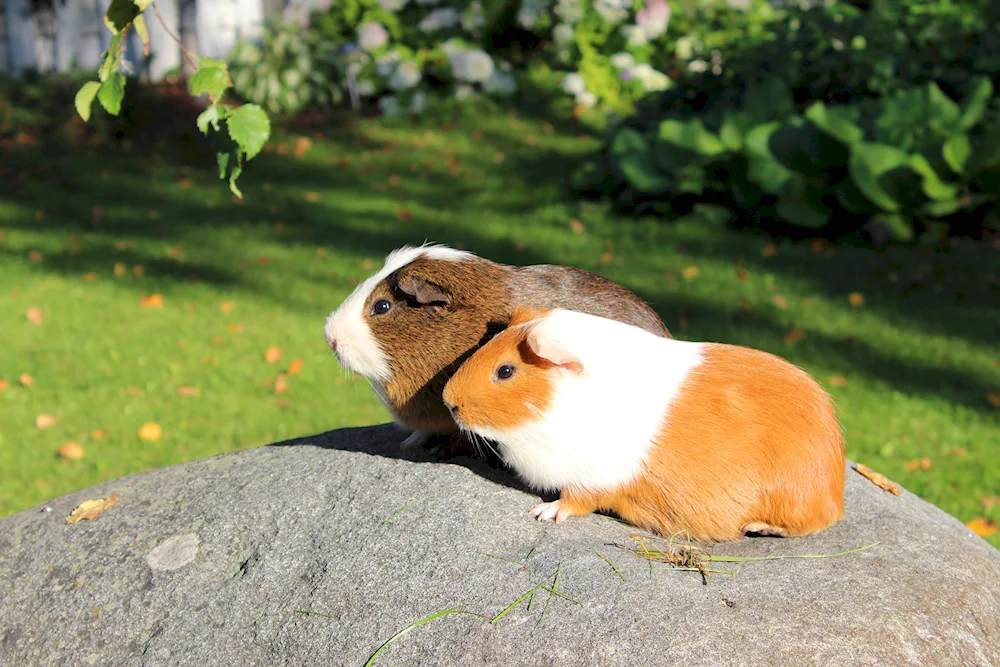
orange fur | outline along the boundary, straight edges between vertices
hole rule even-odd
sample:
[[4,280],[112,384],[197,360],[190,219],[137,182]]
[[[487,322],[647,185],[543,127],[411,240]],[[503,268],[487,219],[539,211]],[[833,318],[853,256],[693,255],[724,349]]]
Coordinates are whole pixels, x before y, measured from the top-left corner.
[[[703,362],[690,373],[667,411],[666,420],[654,442],[643,475],[622,487],[601,491],[570,487],[561,489],[560,508],[569,515],[583,515],[599,510],[611,510],[630,523],[668,536],[685,530],[695,540],[733,540],[749,532],[797,537],[821,530],[843,518],[844,440],[829,396],[808,374],[783,359],[761,351],[729,345],[706,344]],[[444,391],[445,402],[455,406],[460,419],[470,427],[512,428],[538,418],[553,399],[553,374],[562,371],[534,355],[526,344],[531,320],[544,312],[517,312],[511,325],[465,362]],[[501,364],[515,365],[515,375],[502,383],[490,379]]]

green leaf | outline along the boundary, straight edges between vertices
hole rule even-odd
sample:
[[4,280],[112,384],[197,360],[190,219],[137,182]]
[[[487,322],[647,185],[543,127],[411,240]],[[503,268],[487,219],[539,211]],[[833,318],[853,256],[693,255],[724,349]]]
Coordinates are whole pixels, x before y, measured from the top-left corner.
[[652,154],[651,145],[641,133],[632,128],[624,128],[616,133],[611,142],[610,149],[613,167],[619,172],[620,178],[629,184],[636,191],[648,194],[662,194],[670,188],[672,182],[657,166]]
[[965,133],[958,133],[953,135],[946,141],[942,147],[942,155],[945,161],[955,174],[961,174],[972,152],[971,144]]
[[719,132],[719,139],[726,150],[733,151],[738,151],[743,148],[744,137],[744,133],[736,120],[727,114],[722,123]]
[[701,120],[697,119],[686,121],[667,119],[660,124],[658,135],[661,140],[689,150],[700,155],[709,157],[718,155],[725,152],[726,148],[715,134],[705,128]]
[[858,112],[857,107],[827,107],[818,100],[805,111],[804,116],[823,131],[849,145],[862,141],[864,137],[864,131],[856,123]]
[[137,15],[133,22],[133,25],[136,31],[145,47],[146,55],[148,55],[149,35],[147,27],[143,15]]
[[902,215],[897,213],[883,213],[873,217],[872,222],[883,225],[886,229],[890,231],[896,239],[905,242],[913,240],[914,234],[912,224],[910,220]]
[[246,159],[250,160],[258,154],[268,139],[270,132],[270,122],[268,116],[259,106],[252,104],[245,104],[230,111],[227,117],[227,125],[230,136],[246,154]]
[[1000,166],[1000,122],[988,127],[986,134],[977,143],[976,149],[967,164],[967,171],[973,175],[994,167]]
[[152,4],[154,0],[132,0],[137,7],[138,7],[139,11],[145,11],[148,7],[148,6]]
[[801,199],[797,198],[781,198],[776,205],[776,212],[783,219],[794,224],[812,229],[818,229],[827,223],[831,216],[831,212],[825,208],[818,209]]
[[203,94],[208,94],[214,104],[231,85],[225,61],[202,57],[199,62],[198,70],[192,75],[189,81],[189,87],[192,95],[197,96]]
[[894,146],[871,143],[862,143],[854,146],[849,161],[849,167],[852,178],[858,187],[869,199],[883,210],[895,212],[899,210],[900,205],[884,187],[880,181],[883,176],[891,171],[910,166],[910,155]]
[[942,200],[951,199],[957,196],[958,192],[958,186],[944,182],[923,155],[915,154],[910,157],[910,165],[922,178],[922,188],[925,194],[932,199],[937,200]]
[[110,40],[108,49],[105,53],[105,59],[99,69],[98,74],[101,82],[105,82],[113,72],[117,71],[118,62],[121,50],[122,38],[122,33],[114,35]]
[[124,75],[119,72],[115,72],[102,84],[97,92],[97,96],[98,100],[107,112],[112,115],[118,115],[120,111],[123,98],[126,79]]
[[756,86],[748,87],[742,107],[758,122],[783,119],[795,113],[793,95],[785,82],[777,76],[770,76]]
[[962,199],[949,199],[951,200],[930,201],[921,208],[921,211],[930,217],[938,218],[947,216],[956,212],[963,207],[964,203]]
[[219,130],[219,121],[221,118],[218,105],[213,104],[208,107],[197,117],[196,122],[197,126],[202,133],[207,135],[210,124],[216,132]]
[[140,9],[133,0],[112,0],[105,14],[104,21],[113,34],[120,34],[127,24],[131,23],[139,13]]
[[903,91],[881,101],[880,106],[881,110],[875,121],[875,142],[896,146],[906,151],[915,152],[936,148],[960,126],[961,111],[957,104],[941,91],[935,82],[931,82],[922,87]]
[[237,150],[234,146],[231,150],[217,152],[217,163],[219,167],[220,177],[224,179],[228,177],[230,189],[236,196],[242,199],[242,193],[236,185],[237,180],[242,171],[243,165]]
[[747,178],[761,187],[763,191],[769,194],[777,194],[781,192],[789,180],[795,176],[793,172],[775,160],[760,158],[752,158],[748,160]]
[[988,103],[993,95],[993,86],[991,80],[986,77],[975,77],[972,81],[972,89],[966,98],[961,112],[960,125],[961,129],[970,129],[979,123],[985,113]]
[[75,96],[75,108],[82,119],[88,123],[91,115],[92,104],[96,95],[101,86],[101,82],[91,81],[84,84]]

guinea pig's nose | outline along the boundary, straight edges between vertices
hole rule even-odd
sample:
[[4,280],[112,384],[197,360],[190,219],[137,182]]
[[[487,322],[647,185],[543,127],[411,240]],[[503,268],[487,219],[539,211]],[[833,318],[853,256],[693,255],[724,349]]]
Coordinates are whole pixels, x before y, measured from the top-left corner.
[[452,404],[446,403],[446,406],[453,417],[457,416],[458,410],[458,406],[454,404]]

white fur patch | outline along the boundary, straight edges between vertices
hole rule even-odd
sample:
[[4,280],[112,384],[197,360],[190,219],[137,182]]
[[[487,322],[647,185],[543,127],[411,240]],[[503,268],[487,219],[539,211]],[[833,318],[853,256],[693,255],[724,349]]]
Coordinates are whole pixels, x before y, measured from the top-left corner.
[[368,325],[365,304],[375,287],[392,273],[422,256],[435,260],[458,261],[474,256],[470,253],[442,246],[425,244],[419,247],[405,246],[388,253],[382,268],[359,285],[327,319],[324,331],[327,342],[336,341],[336,353],[341,364],[352,371],[377,382],[386,382],[392,378],[390,360]]
[[669,417],[669,407],[691,370],[702,361],[704,345],[659,337],[632,325],[575,311],[555,310],[535,323],[532,335],[551,340],[581,360],[584,368],[582,374],[553,369],[554,389],[552,404],[537,420],[511,429],[473,428],[474,432],[499,443],[503,457],[533,488],[553,490],[574,487],[595,491],[618,487],[635,479],[648,458],[652,440]]

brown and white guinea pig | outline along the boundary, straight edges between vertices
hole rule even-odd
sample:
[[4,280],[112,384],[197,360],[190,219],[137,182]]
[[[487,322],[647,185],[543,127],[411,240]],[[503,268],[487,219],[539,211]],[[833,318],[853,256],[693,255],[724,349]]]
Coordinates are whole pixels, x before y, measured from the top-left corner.
[[844,473],[844,440],[829,396],[807,373],[775,355],[743,347],[666,339],[616,321],[572,311],[517,310],[509,326],[467,360],[444,388],[443,398],[462,430],[496,442],[505,461],[533,488],[560,491],[559,500],[534,507],[533,515],[547,521],[609,509],[630,523],[669,536],[687,530],[693,540],[735,540],[749,532],[781,536],[800,536],[824,529],[843,517]]
[[327,319],[325,337],[344,367],[369,379],[397,422],[414,431],[403,443],[407,445],[423,444],[430,435],[456,433],[457,429],[441,398],[444,385],[461,362],[498,331],[506,327],[516,306],[546,308],[564,307],[620,320],[639,326],[658,336],[671,336],[656,313],[636,295],[612,281],[579,269],[550,265],[516,267],[496,263],[466,252],[439,245],[401,248],[389,253],[381,269],[358,286]]

